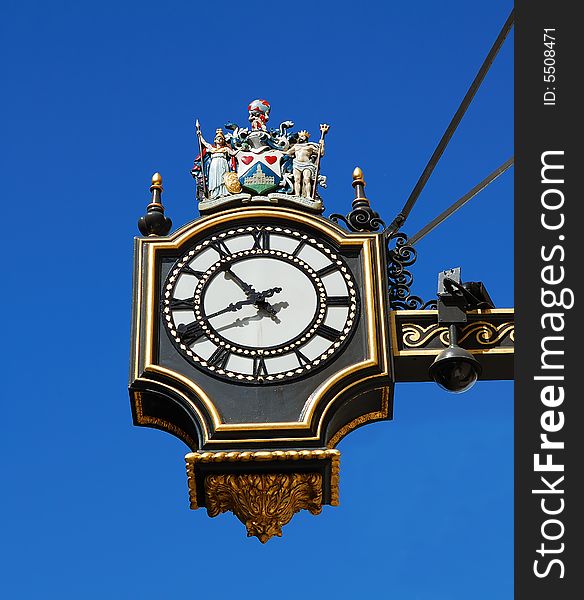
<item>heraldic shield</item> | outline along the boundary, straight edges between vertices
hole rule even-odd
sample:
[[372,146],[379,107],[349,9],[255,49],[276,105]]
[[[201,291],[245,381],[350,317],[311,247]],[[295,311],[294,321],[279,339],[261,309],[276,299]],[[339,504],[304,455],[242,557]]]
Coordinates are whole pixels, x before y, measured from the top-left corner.
[[237,159],[238,166],[237,175],[240,183],[243,189],[261,195],[263,195],[278,188],[282,180],[282,160],[285,156],[280,150],[268,149],[257,153],[251,152],[238,152]]

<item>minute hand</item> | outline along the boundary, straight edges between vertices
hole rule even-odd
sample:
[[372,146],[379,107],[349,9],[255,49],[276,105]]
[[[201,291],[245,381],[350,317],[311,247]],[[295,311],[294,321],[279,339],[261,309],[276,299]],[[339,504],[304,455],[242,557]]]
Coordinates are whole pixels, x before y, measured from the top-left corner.
[[281,292],[283,288],[277,287],[271,288],[260,293],[253,291],[248,295],[250,296],[248,299],[229,304],[226,308],[206,316],[209,319],[228,312],[234,312],[242,308],[243,306],[253,304],[260,308],[262,308],[271,314],[272,314],[273,310],[270,304],[265,301],[265,297],[270,297],[277,293]]
[[250,299],[244,300],[234,303],[232,303],[224,309],[221,310],[206,316],[207,319],[209,319],[227,312],[234,312],[238,310],[244,306],[244,305],[255,304],[256,300],[254,298]]

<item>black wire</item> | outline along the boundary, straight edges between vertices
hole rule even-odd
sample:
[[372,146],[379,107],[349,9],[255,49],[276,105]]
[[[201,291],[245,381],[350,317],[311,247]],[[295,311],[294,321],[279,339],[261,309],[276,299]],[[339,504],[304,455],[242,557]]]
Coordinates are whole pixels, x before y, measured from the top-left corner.
[[389,235],[398,231],[402,227],[443,153],[481,84],[514,23],[514,9],[509,16],[461,103],[419,179],[404,206],[389,226]]
[[513,157],[504,163],[464,195],[415,234],[408,238],[408,245],[412,246],[424,237],[485,188],[493,181],[510,168],[514,162]]

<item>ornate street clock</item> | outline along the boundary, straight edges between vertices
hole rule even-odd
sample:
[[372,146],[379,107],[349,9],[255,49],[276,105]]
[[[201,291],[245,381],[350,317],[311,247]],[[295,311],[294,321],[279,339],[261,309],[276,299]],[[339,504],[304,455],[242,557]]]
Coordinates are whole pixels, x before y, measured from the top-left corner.
[[[135,422],[166,430],[184,440],[194,452],[187,456],[192,507],[206,506],[211,514],[229,509],[242,513],[245,497],[259,493],[254,484],[265,486],[271,481],[291,515],[301,508],[319,512],[322,505],[338,503],[338,451],[332,449],[344,434],[360,424],[390,416],[392,382],[387,344],[388,333],[383,244],[378,234],[349,234],[327,219],[288,208],[258,206],[227,210],[192,222],[168,237],[147,237],[136,240],[136,270],[133,367],[131,388]],[[286,520],[280,514],[276,520],[261,522],[262,515],[244,515],[248,531],[264,540],[278,532]]]
[[[394,381],[419,380],[420,364],[428,366],[444,347],[446,330],[433,311],[405,310],[399,318],[389,308],[417,308],[417,298],[408,296],[411,277],[404,267],[412,263],[412,250],[397,233],[397,247],[389,253],[387,232],[378,232],[381,222],[365,197],[361,170],[356,169],[352,178],[356,195],[350,215],[325,218],[318,188],[326,183],[319,169],[328,125],[321,125],[319,142],[310,142],[308,132],[289,133],[292,123],[286,120],[277,130],[268,130],[269,103],[259,99],[249,105],[250,129],[228,124],[229,134],[217,129],[213,144],[207,143],[197,125],[200,151],[193,168],[201,217],[168,235],[171,227],[161,202],[162,184],[159,174],[152,179],[152,201],[138,225],[144,237],[136,238],[131,366],[129,387],[134,423],[167,431],[183,440],[190,450],[186,457],[191,508],[206,507],[210,517],[231,510],[246,526],[248,534],[267,542],[302,508],[318,514],[324,504],[337,505],[339,498],[339,452],[334,448],[344,435],[363,424],[392,417]],[[478,353],[508,352],[494,346],[512,338],[506,312],[494,318],[480,310],[470,321],[460,340],[477,339]],[[483,374],[488,379],[494,372],[486,359]],[[488,326],[495,332],[491,337],[483,335]]]

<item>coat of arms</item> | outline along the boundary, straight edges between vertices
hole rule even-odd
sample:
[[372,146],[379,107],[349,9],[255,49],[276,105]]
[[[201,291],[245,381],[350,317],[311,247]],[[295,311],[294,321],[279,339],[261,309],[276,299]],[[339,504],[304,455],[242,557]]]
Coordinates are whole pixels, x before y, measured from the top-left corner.
[[271,108],[266,100],[258,99],[251,102],[248,107],[250,126],[244,128],[230,122],[224,126],[225,132],[220,128],[216,129],[212,145],[203,136],[197,119],[196,128],[200,152],[191,171],[197,183],[197,196],[201,213],[243,202],[260,201],[295,205],[317,212],[322,212],[323,206],[317,187],[326,187],[326,177],[320,173],[320,161],[324,153],[324,138],[330,127],[326,124],[320,125],[320,138],[318,142],[309,141],[310,135],[306,130],[293,133],[289,131],[295,124],[291,121],[283,121],[277,129],[268,129],[267,125]]

